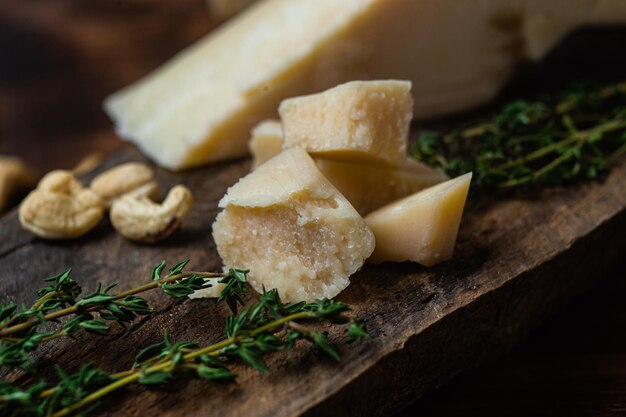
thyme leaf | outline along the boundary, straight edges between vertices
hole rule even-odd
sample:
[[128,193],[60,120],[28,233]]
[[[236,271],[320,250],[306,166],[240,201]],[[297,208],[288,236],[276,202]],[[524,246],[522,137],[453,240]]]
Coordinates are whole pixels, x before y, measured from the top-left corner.
[[[310,343],[320,351],[336,361],[340,360],[339,352],[329,339],[327,333],[313,327],[324,322],[331,324],[348,323],[347,333],[350,339],[360,340],[368,336],[363,321],[349,315],[350,306],[338,301],[325,299],[312,302],[283,303],[275,289],[263,292],[253,304],[245,305],[244,296],[250,291],[247,287],[247,270],[230,270],[221,280],[229,290],[219,299],[236,309],[227,317],[224,339],[216,343],[201,347],[196,342],[175,342],[167,331],[163,333],[163,340],[139,350],[130,369],[111,375],[89,364],[83,365],[77,373],[69,374],[57,367],[55,380],[43,380],[25,387],[6,380],[0,380],[0,414],[15,416],[59,417],[71,415],[85,416],[99,407],[103,398],[131,384],[150,386],[166,385],[177,377],[195,377],[214,382],[232,381],[237,377],[230,367],[233,360],[264,373],[270,372],[264,357],[272,353],[294,349],[299,341]],[[115,302],[133,297],[132,290],[115,296],[111,299],[105,296],[112,287],[106,287],[103,291],[100,287],[86,299],[98,299],[101,303],[81,303],[76,299],[73,305],[94,309],[89,313],[79,313],[73,320],[75,326],[99,334],[107,330],[108,326],[104,321],[92,318],[94,313],[105,307],[118,320],[126,319],[127,311],[109,308]],[[169,279],[182,288],[197,280],[182,281],[202,274],[183,272],[185,263],[174,266],[169,277],[157,279],[157,285]],[[31,346],[35,349],[41,341],[33,339],[51,336],[37,333],[36,326],[27,329],[28,337],[20,337],[12,346]],[[7,304],[0,312],[5,311],[5,320],[18,310]],[[158,269],[162,272],[166,265],[159,264]],[[238,312],[239,304],[246,307]]]
[[502,192],[546,186],[564,185],[585,179],[599,178],[626,150],[626,82],[616,84],[605,86],[577,85],[565,91],[543,96],[533,101],[519,100],[506,104],[494,115],[471,125],[449,131],[426,131],[421,134],[414,153],[417,158],[453,177],[473,171],[472,192],[477,193]]

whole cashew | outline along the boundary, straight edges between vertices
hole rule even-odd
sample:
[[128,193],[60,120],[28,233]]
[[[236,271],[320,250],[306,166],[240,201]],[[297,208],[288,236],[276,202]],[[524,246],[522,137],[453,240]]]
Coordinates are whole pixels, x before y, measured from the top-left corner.
[[36,182],[35,174],[18,157],[0,156],[0,211],[6,209],[12,201],[18,191],[25,189],[32,188]]
[[144,195],[137,195],[129,194],[121,197],[113,202],[110,212],[110,219],[115,229],[128,239],[143,242],[156,242],[166,238],[179,228],[193,206],[193,197],[190,191],[183,185],[177,185],[171,189],[162,204],[157,204]]
[[56,170],[49,173],[42,178],[38,185],[22,202],[19,208],[19,219],[23,228],[39,237],[46,239],[64,239],[78,237],[92,229],[102,219],[104,212],[104,204],[101,198],[94,192],[83,187],[81,183],[76,179],[71,171]]
[[131,162],[117,166],[102,173],[97,176],[91,181],[90,188],[102,197],[105,201],[107,207],[110,207],[114,200],[130,192],[135,192],[139,195],[145,195],[153,199],[157,198],[160,190],[154,178],[154,172],[148,165],[136,162]]

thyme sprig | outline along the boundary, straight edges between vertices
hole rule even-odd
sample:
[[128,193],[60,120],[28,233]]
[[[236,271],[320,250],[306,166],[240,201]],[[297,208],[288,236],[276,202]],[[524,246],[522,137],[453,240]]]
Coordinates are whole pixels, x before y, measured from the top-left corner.
[[544,96],[534,101],[519,100],[507,104],[492,117],[469,126],[447,132],[428,131],[421,134],[415,152],[417,158],[454,177],[473,170],[472,192],[507,191],[546,185],[561,185],[584,179],[597,178],[626,151],[626,82],[602,87],[577,86],[564,92]]
[[96,368],[91,364],[84,365],[77,374],[69,375],[57,368],[58,381],[51,382],[43,380],[27,387],[20,387],[7,381],[0,381],[0,414],[15,416],[45,416],[60,417],[76,414],[85,415],[97,408],[101,399],[131,384],[150,386],[164,385],[177,377],[196,377],[211,381],[228,381],[236,378],[236,373],[228,366],[233,359],[262,372],[269,371],[264,359],[266,354],[293,349],[299,340],[310,342],[321,352],[336,360],[340,359],[337,349],[328,339],[327,334],[318,328],[320,324],[347,324],[346,332],[349,340],[360,340],[368,336],[363,322],[349,315],[350,307],[339,301],[324,299],[312,302],[283,303],[275,289],[262,293],[255,302],[237,312],[239,305],[244,306],[243,296],[248,290],[246,282],[247,271],[232,270],[220,280],[228,291],[220,299],[228,304],[234,313],[226,319],[225,338],[220,342],[202,347],[194,342],[174,342],[166,331],[162,341],[142,349],[137,355],[130,369],[114,374],[109,374]]
[[[154,312],[145,299],[136,295],[160,287],[167,295],[177,298],[183,297],[192,293],[196,290],[209,287],[206,278],[228,276],[223,273],[183,271],[189,260],[174,265],[164,277],[163,270],[166,266],[165,260],[156,266],[151,273],[152,282],[133,289],[115,294],[110,293],[116,286],[116,281],[103,288],[100,283],[94,292],[79,298],[83,288],[72,278],[72,270],[68,269],[57,275],[46,279],[51,285],[36,291],[38,298],[30,308],[23,306],[19,310],[15,303],[11,302],[0,304],[0,367],[18,368],[30,371],[31,353],[41,344],[63,336],[74,337],[78,331],[83,330],[89,333],[100,335],[106,334],[110,328],[110,323],[115,322],[124,327],[138,316]],[[59,323],[61,318],[70,317],[60,324],[60,328],[49,330],[48,323]],[[240,272],[233,270],[229,274],[235,274]]]

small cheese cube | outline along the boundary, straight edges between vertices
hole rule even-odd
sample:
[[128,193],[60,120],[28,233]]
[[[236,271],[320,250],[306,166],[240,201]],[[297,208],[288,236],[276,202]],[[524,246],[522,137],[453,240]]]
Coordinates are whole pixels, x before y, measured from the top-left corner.
[[259,167],[230,188],[219,204],[224,210],[219,213],[213,226],[213,236],[219,253],[226,267],[250,269],[249,282],[258,291],[276,288],[284,301],[291,302],[335,296],[349,284],[349,276],[358,270],[374,249],[374,236],[361,217],[345,198],[321,173],[309,155],[302,149],[295,148],[285,151]]
[[448,259],[452,256],[462,215],[470,184],[472,174],[469,173],[419,192],[382,208],[370,214],[365,218],[366,222],[374,232],[376,240],[376,247],[370,261],[374,263],[389,261],[414,261],[426,266],[431,266]]
[[355,81],[346,83],[317,94],[286,99],[278,107],[284,131],[284,148],[301,147],[313,155],[328,158],[339,158],[343,160],[376,160],[390,164],[403,164],[406,158],[406,149],[413,107],[413,100],[411,96],[411,81],[385,80],[381,81]]
[[257,125],[252,129],[250,142],[249,143],[249,150],[253,157],[252,168],[254,170],[263,163],[282,152],[283,140],[282,126],[280,122],[276,120],[265,120]]

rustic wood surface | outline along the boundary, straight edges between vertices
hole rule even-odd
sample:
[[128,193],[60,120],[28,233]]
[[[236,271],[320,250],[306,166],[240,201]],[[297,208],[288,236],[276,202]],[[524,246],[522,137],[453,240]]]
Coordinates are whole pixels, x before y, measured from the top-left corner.
[[462,375],[454,381],[425,398],[413,404],[396,417],[428,416],[433,417],[498,417],[559,416],[593,417],[604,416],[618,417],[626,415],[626,338],[626,309],[624,303],[626,292],[625,274],[626,262],[621,262],[599,286],[533,332],[531,336],[498,361]]
[[[357,313],[366,321],[371,338],[360,344],[343,344],[338,329],[329,329],[331,340],[338,341],[344,360],[339,364],[317,357],[306,345],[289,354],[271,356],[269,377],[239,366],[238,385],[217,385],[196,381],[177,384],[171,393],[134,389],[129,395],[117,397],[104,414],[122,416],[157,414],[165,416],[241,415],[254,416],[335,415],[371,416],[401,408],[407,401],[433,389],[463,370],[476,366],[510,348],[531,328],[594,284],[623,255],[626,239],[626,163],[613,170],[605,181],[561,190],[550,190],[532,198],[479,202],[470,206],[464,219],[454,260],[429,269],[412,264],[386,264],[378,267],[368,266],[353,276],[351,285],[338,298],[353,305]],[[157,246],[138,245],[123,239],[106,222],[82,239],[61,243],[41,242],[20,229],[14,212],[0,221],[0,297],[29,303],[42,278],[72,266],[78,282],[91,289],[99,282],[119,280],[121,290],[147,281],[150,268],[164,258],[174,261],[191,257],[193,270],[217,270],[221,265],[210,234],[210,226],[217,212],[217,203],[227,188],[248,170],[248,160],[212,166],[179,174],[158,170],[158,180],[167,188],[179,182],[187,184],[197,197],[197,206],[184,226],[171,240]],[[157,341],[166,328],[176,340],[196,340],[203,344],[219,341],[227,311],[212,300],[174,301],[153,293],[148,298],[158,307],[155,315],[138,321],[127,331],[119,329],[106,338],[83,336],[76,342],[58,339],[42,350],[41,365],[56,363],[70,371],[86,361],[94,361],[98,366],[110,371],[128,368],[140,347]],[[110,156],[98,171],[126,161],[143,159],[134,149],[127,147]]]
[[[430,271],[407,264],[364,269],[340,298],[355,304],[368,321],[373,338],[364,345],[340,346],[345,360],[338,366],[303,348],[286,360],[276,357],[269,364],[274,373],[266,378],[244,369],[237,385],[214,385],[200,382],[180,383],[173,394],[135,390],[114,398],[110,415],[150,415],[156,412],[168,415],[205,415],[210,408],[217,415],[250,415],[291,415],[297,412],[312,415],[386,415],[447,380],[462,369],[471,368],[507,350],[531,328],[602,277],[602,272],[624,253],[625,168],[621,167],[603,184],[552,192],[529,199],[475,204],[464,221],[457,258]],[[0,151],[23,155],[42,172],[55,167],[70,167],[90,150],[108,151],[120,146],[99,106],[103,96],[142,75],[213,26],[201,0],[157,1],[64,0],[55,2],[6,0],[0,4],[0,56],[12,59],[0,59]],[[35,241],[19,230],[13,213],[0,222],[0,299],[30,300],[40,278],[71,265],[86,286],[118,279],[124,288],[146,279],[150,267],[164,256],[172,260],[191,257],[194,266],[217,269],[220,265],[208,234],[216,203],[227,185],[247,170],[247,161],[179,174],[158,173],[165,184],[185,182],[198,192],[200,202],[187,225],[173,239],[155,248],[131,244],[116,236],[106,223],[80,241],[57,244]],[[549,375],[540,360],[515,362],[499,374],[497,366],[461,379],[450,388],[411,408],[404,415],[531,415],[540,414],[598,415],[621,411],[606,404],[623,404],[623,372],[612,367],[621,358],[604,354],[596,368],[617,386],[604,385],[606,403],[586,403],[578,393],[588,388],[583,380],[561,404],[551,403],[555,386],[571,380],[558,378],[576,362],[563,358]],[[94,360],[107,370],[125,368],[139,347],[156,341],[165,327],[177,338],[210,342],[220,336],[226,311],[209,301],[172,302],[163,296],[151,295],[149,299],[161,306],[155,320],[139,320],[128,334],[120,331],[106,339],[82,337],[78,349],[61,341],[47,348],[41,364],[58,362],[72,370],[76,360]],[[599,68],[608,76],[625,68],[609,45],[595,40],[585,54],[566,55],[572,78],[577,70],[593,73]],[[519,375],[543,375],[548,377],[535,385],[545,387],[538,400],[513,392],[525,382]],[[130,149],[123,149],[107,160],[106,165],[141,157]],[[555,74],[538,80],[552,84]],[[552,339],[551,346],[565,347]]]

